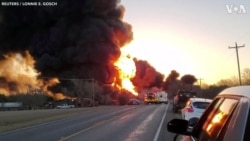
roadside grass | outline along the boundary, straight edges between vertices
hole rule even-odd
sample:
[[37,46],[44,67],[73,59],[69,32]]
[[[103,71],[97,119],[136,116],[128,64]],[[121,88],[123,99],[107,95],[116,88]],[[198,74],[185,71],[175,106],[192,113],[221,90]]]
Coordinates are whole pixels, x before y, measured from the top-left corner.
[[35,110],[15,111],[0,111],[0,132],[4,132],[16,129],[23,128],[49,122],[56,120],[65,118],[78,114],[82,113],[86,111],[90,110],[90,108],[73,108],[71,109],[53,109]]

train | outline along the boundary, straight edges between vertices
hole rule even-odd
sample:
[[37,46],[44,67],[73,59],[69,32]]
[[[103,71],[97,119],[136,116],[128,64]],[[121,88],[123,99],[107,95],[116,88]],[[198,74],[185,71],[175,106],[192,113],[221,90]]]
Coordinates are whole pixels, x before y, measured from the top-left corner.
[[0,110],[23,110],[23,103],[21,102],[0,102]]

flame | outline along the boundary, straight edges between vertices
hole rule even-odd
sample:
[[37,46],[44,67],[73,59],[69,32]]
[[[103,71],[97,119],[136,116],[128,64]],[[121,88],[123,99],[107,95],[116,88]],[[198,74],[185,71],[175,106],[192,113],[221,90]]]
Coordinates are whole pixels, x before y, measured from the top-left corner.
[[31,90],[37,91],[41,91],[45,94],[54,98],[55,99],[62,99],[66,97],[59,93],[57,94],[53,94],[50,90],[49,92],[48,87],[55,85],[61,82],[56,78],[51,78],[47,80],[39,79],[37,78],[40,74],[35,68],[35,61],[28,51],[27,50],[24,54],[16,53],[11,53],[3,55],[4,59],[0,60],[0,93],[6,95],[4,96],[8,96],[14,94],[27,94],[31,92],[33,91]]
[[27,50],[23,56],[19,53],[13,53],[7,54],[3,56],[5,58],[2,60],[0,60],[0,74],[1,80],[0,93],[7,95],[11,93],[26,93],[31,89],[29,88],[36,89],[37,89],[38,84],[37,77],[39,74],[34,68],[34,64],[35,62],[31,55],[30,55],[28,51]]
[[130,80],[135,76],[136,67],[134,62],[130,55],[129,54],[124,52],[123,48],[122,47],[121,52],[122,52],[120,58],[113,64],[117,67],[118,67],[119,74],[119,78],[121,81],[121,85],[122,89],[125,89],[129,91],[133,94],[137,96],[138,95],[136,91],[134,86]]

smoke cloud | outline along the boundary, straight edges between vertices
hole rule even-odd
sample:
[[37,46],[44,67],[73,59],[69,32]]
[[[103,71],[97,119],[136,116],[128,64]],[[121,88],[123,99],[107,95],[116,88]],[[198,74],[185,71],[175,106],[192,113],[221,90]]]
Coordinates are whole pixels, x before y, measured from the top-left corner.
[[138,92],[145,88],[149,88],[156,87],[160,88],[161,87],[163,83],[164,75],[156,71],[154,67],[150,65],[147,61],[134,59],[134,60],[136,67],[136,74],[132,81],[135,86]]
[[[117,72],[114,62],[118,59],[121,53],[120,48],[131,41],[133,39],[132,26],[129,24],[122,21],[125,9],[122,5],[119,5],[119,0],[66,0],[60,1],[58,0],[56,6],[47,7],[47,6],[36,7],[28,6],[27,7],[21,6],[16,7],[8,6],[2,6],[0,10],[0,48],[1,63],[6,59],[5,55],[13,52],[17,52],[23,54],[28,51],[35,60],[34,67],[38,70],[40,78],[56,77],[60,79],[74,78],[83,79],[94,79],[104,83],[112,83]],[[1,82],[8,80],[7,76],[1,76]],[[147,73],[150,73],[154,71],[149,69]],[[12,81],[14,88],[16,81]],[[149,77],[146,81],[151,81]]]

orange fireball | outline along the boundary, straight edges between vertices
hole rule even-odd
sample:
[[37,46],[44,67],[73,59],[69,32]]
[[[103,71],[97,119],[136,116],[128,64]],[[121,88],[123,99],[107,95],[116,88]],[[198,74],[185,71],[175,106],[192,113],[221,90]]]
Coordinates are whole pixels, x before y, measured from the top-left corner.
[[135,95],[138,95],[136,91],[135,92],[135,88],[134,86],[130,80],[135,76],[135,73],[136,69],[135,64],[133,60],[130,56],[131,55],[127,54],[121,49],[122,52],[120,58],[115,62],[115,66],[119,67],[118,68],[119,74],[119,78],[121,81],[121,85],[122,89],[125,89],[129,91]]

